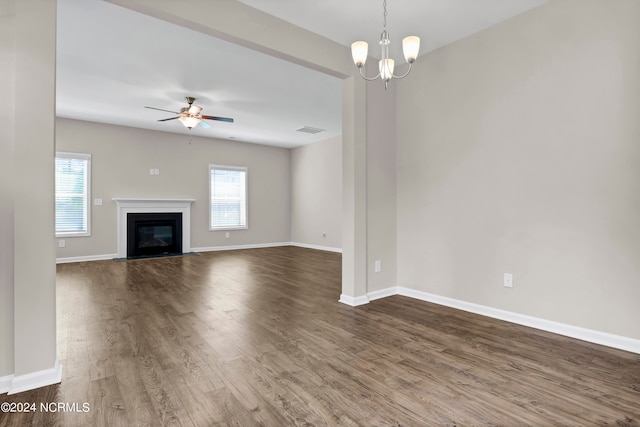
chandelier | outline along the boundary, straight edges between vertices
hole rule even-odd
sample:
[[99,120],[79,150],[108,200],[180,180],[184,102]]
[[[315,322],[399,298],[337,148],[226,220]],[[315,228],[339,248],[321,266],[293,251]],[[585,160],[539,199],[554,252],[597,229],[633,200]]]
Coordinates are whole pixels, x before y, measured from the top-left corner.
[[383,0],[384,18],[383,32],[381,34],[381,38],[379,43],[381,47],[381,59],[379,62],[379,73],[373,77],[367,77],[364,73],[363,68],[366,62],[368,51],[368,44],[363,41],[356,41],[351,45],[353,59],[355,64],[359,70],[360,74],[365,80],[370,81],[377,79],[379,76],[383,81],[387,90],[388,82],[393,78],[401,79],[405,77],[410,73],[412,66],[418,55],[420,44],[420,38],[416,36],[409,36],[403,39],[403,52],[406,60],[410,67],[405,74],[400,76],[394,75],[394,60],[389,58],[389,46],[390,42],[389,35],[387,31],[387,1]]

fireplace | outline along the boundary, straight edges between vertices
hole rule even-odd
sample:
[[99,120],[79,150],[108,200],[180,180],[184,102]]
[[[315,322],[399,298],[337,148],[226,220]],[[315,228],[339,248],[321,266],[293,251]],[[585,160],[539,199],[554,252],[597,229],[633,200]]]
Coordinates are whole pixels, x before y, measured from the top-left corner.
[[177,212],[173,213],[127,213],[127,258],[146,256],[178,254],[182,253],[182,213]]
[[[175,233],[172,239],[177,248],[170,248],[177,253],[191,253],[190,229],[191,205],[195,200],[191,199],[154,199],[114,198],[113,200],[117,205],[117,259],[124,259],[129,258],[129,214],[161,215],[160,217],[147,218],[157,222],[150,228],[144,228],[140,231],[142,239],[148,238],[148,242],[141,246],[146,246],[145,251],[157,251],[161,255],[170,249],[165,246],[168,233],[174,230],[167,227],[174,227],[164,222],[167,218],[162,216],[166,214],[180,214],[180,219],[176,218],[175,230],[180,229],[181,236]],[[148,248],[155,245],[154,250]]]

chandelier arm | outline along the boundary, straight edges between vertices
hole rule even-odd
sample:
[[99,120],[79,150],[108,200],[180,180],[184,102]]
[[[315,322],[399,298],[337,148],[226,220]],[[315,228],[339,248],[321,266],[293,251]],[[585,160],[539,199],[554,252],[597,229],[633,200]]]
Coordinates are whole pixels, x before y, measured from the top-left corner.
[[368,81],[372,81],[377,79],[380,77],[380,73],[373,77],[367,77],[363,72],[363,67],[358,67],[360,74],[362,78]]
[[402,79],[408,76],[411,71],[412,67],[412,63],[409,63],[409,68],[406,73],[400,76],[392,75],[392,77],[398,79]]

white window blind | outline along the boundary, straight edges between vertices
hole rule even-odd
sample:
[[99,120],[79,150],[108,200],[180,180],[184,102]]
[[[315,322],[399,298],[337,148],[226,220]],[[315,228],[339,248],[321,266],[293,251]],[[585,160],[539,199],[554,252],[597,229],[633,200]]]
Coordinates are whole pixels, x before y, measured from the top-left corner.
[[90,234],[89,213],[90,165],[92,155],[86,154],[57,152],[55,160],[55,204],[56,236],[86,236]]
[[210,179],[210,230],[231,229],[242,229],[247,228],[247,168],[223,166],[209,165]]

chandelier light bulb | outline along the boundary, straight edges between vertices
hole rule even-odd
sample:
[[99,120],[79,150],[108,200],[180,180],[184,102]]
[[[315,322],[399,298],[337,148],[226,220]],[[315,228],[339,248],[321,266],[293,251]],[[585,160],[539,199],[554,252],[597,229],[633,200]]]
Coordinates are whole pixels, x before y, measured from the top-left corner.
[[368,53],[368,44],[363,41],[357,41],[352,44],[351,48],[353,60],[356,66],[359,68],[363,67],[366,62]]
[[380,76],[383,81],[387,82],[393,78],[394,66],[394,60],[389,58],[379,61],[379,68]]
[[417,59],[418,54],[420,46],[420,38],[416,36],[408,36],[403,39],[403,51],[406,61],[411,64]]

